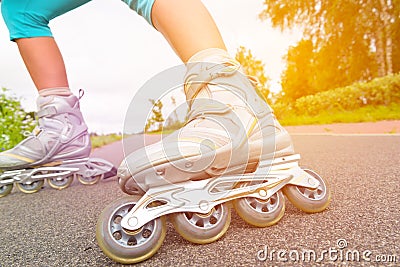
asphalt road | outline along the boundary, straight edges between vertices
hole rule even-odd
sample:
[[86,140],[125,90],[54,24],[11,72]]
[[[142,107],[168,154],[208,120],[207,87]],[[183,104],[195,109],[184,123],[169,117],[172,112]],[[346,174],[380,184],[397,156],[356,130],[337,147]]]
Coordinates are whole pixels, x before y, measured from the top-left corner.
[[[296,149],[302,156],[301,164],[313,168],[329,181],[332,192],[332,203],[326,211],[316,214],[306,214],[298,210],[286,200],[286,213],[277,225],[267,228],[255,228],[244,223],[233,210],[230,228],[224,237],[216,242],[208,245],[194,245],[181,238],[169,223],[166,238],[158,253],[138,266],[269,266],[274,265],[308,266],[318,264],[318,260],[309,260],[308,256],[302,261],[303,251],[314,251],[322,265],[371,266],[385,265],[398,266],[400,261],[400,214],[399,210],[400,182],[400,136],[342,136],[300,135],[293,137]],[[120,266],[106,257],[98,247],[95,237],[95,227],[98,216],[106,204],[123,195],[115,180],[84,187],[76,181],[66,190],[57,191],[46,186],[36,194],[25,194],[14,189],[10,195],[0,199],[0,266]],[[120,143],[96,151],[94,153],[118,164],[122,157]],[[395,256],[397,263],[383,263],[378,261],[393,261]],[[361,256],[357,262],[357,252]]]

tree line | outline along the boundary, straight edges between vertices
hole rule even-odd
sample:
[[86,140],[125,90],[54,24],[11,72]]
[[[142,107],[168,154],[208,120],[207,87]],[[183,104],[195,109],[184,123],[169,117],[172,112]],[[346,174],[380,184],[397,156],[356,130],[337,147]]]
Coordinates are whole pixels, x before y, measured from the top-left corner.
[[400,0],[264,0],[264,8],[260,14],[260,18],[271,23],[273,27],[279,27],[282,31],[297,28],[301,29],[303,33],[303,39],[288,50],[286,57],[287,66],[282,75],[282,91],[278,98],[283,101],[291,102],[300,97],[362,81],[368,81],[374,78],[400,72]]
[[[285,57],[286,67],[281,75],[281,82],[282,90],[277,94],[271,94],[269,87],[269,78],[265,74],[265,64],[260,60],[254,57],[251,51],[243,46],[237,49],[236,58],[241,64],[246,74],[256,77],[260,83],[255,87],[259,94],[269,102],[293,104],[302,97],[350,85],[359,82],[370,81],[375,78],[386,76],[400,71],[400,0],[264,0],[263,9],[258,16],[263,20],[270,23],[274,27],[284,31],[296,28],[302,31],[303,37],[297,44],[289,48]],[[152,116],[149,120],[146,130],[152,125],[156,124],[160,125],[161,106],[159,102],[154,108]]]

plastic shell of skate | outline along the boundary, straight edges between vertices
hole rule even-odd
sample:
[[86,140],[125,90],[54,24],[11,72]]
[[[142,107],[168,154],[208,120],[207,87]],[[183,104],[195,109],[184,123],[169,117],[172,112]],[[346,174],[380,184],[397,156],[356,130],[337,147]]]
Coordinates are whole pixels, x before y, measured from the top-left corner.
[[165,226],[163,217],[168,214],[178,233],[191,242],[204,244],[215,241],[224,235],[230,224],[230,203],[232,203],[238,213],[245,221],[254,226],[263,227],[277,223],[284,214],[284,198],[280,190],[287,186],[292,186],[288,193],[296,206],[308,212],[316,212],[321,211],[327,207],[330,201],[330,192],[322,178],[307,170],[301,169],[298,165],[299,155],[293,155],[287,157],[261,162],[254,173],[238,175],[230,175],[195,181],[190,181],[150,188],[142,198],[134,196],[116,200],[106,207],[100,216],[97,224],[96,235],[99,245],[106,255],[117,262],[126,263],[134,263],[142,261],[151,257],[161,245]]

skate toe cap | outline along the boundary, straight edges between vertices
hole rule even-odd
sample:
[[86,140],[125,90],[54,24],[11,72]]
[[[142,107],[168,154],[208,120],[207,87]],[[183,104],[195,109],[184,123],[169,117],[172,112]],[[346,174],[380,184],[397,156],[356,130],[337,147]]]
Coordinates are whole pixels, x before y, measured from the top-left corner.
[[0,154],[0,169],[1,169],[21,168],[28,165],[34,161],[30,159],[29,159],[16,155],[5,152],[1,153]]

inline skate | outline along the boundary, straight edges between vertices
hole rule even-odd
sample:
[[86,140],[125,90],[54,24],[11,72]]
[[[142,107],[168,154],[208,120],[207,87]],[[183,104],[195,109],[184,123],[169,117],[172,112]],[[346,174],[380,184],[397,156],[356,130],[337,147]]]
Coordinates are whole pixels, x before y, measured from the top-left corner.
[[86,125],[79,108],[79,99],[73,95],[65,96],[39,96],[37,101],[38,109],[38,125],[31,134],[14,148],[0,153],[0,198],[8,195],[12,190],[14,183],[21,192],[32,193],[40,191],[46,179],[51,188],[63,189],[69,186],[76,177],[82,184],[94,184],[101,179],[116,176],[116,168],[110,163],[102,159],[88,158],[91,150],[91,144]]
[[262,227],[273,225],[281,219],[285,211],[284,193],[293,204],[303,211],[311,213],[323,211],[330,203],[330,192],[325,181],[315,171],[300,168],[298,164],[300,156],[294,153],[291,138],[285,129],[279,124],[268,105],[258,96],[250,79],[241,73],[239,64],[220,53],[220,56],[208,57],[206,63],[193,59],[187,66],[184,87],[190,112],[188,120],[184,127],[152,145],[147,146],[132,153],[125,158],[118,170],[119,185],[124,192],[130,195],[112,202],[103,211],[99,217],[96,230],[98,244],[107,256],[120,263],[136,263],[150,258],[161,246],[166,234],[166,215],[182,237],[193,243],[206,244],[217,240],[224,235],[230,224],[230,202],[242,219],[251,225]]

